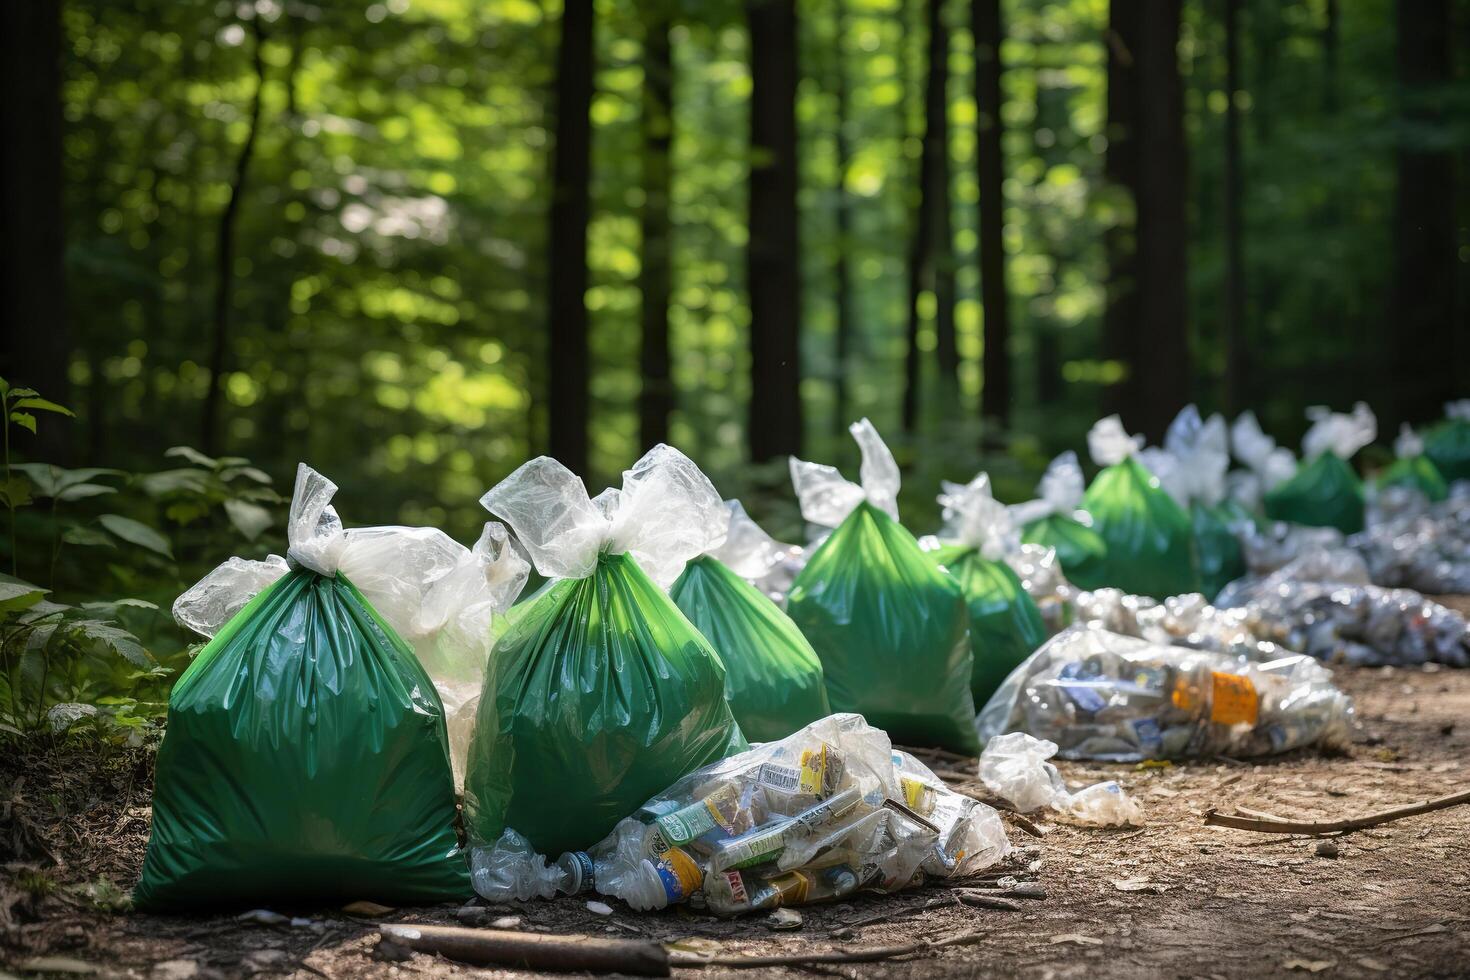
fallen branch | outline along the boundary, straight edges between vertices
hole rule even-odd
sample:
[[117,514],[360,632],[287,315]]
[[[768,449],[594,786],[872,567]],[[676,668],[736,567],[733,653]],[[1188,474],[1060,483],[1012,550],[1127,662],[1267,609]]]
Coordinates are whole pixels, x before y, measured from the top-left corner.
[[391,943],[465,963],[484,966],[496,965],[565,972],[620,973],[642,976],[670,976],[670,956],[661,945],[648,941],[557,936],[514,931],[427,925],[382,923],[379,927],[382,938]]
[[1212,808],[1205,813],[1204,823],[1208,826],[1219,826],[1261,833],[1296,834],[1321,834],[1347,832],[1368,828],[1415,815],[1470,803],[1470,790],[1349,819],[1325,821],[1297,821],[1277,818],[1222,814]]
[[953,935],[938,940],[856,950],[846,950],[778,955],[707,955],[677,951],[669,954],[671,966],[687,968],[724,967],[738,969],[837,963],[854,963],[875,962],[952,946],[969,945],[980,941],[990,935],[989,931],[978,930]]

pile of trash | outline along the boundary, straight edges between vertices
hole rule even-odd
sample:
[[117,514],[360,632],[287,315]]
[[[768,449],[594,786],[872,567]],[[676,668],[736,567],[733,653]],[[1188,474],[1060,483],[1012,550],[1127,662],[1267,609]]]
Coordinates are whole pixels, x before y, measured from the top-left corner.
[[549,864],[513,834],[472,854],[475,891],[491,902],[591,891],[623,900],[638,911],[683,904],[725,915],[838,899],[861,890],[895,892],[929,880],[968,875],[994,864],[1010,850],[998,813],[986,804],[955,792],[913,756],[893,748],[886,734],[853,714],[838,714],[814,723],[780,741],[763,744],[690,773],[650,799],[587,851],[570,853]]
[[1341,750],[1348,744],[1353,712],[1352,701],[1332,684],[1330,671],[1308,656],[1290,655],[1263,662],[1155,642],[1078,625],[1051,639],[1011,676],[980,713],[976,725],[983,739],[1018,731],[1056,743],[1060,758],[1124,762],[1216,756],[1245,757],[1273,754],[1309,746]]

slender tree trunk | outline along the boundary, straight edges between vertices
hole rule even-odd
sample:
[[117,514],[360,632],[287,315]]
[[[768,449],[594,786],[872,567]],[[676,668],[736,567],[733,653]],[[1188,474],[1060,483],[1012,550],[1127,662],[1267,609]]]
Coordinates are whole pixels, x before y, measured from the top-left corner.
[[1340,27],[1339,22],[1340,17],[1338,0],[1326,0],[1325,23],[1322,37],[1324,66],[1324,108],[1331,115],[1335,115],[1338,109],[1339,99],[1338,89],[1339,67],[1338,60]]
[[919,349],[920,296],[927,286],[935,297],[935,348],[945,403],[949,403],[957,389],[958,358],[954,318],[954,278],[949,213],[948,119],[947,108],[949,34],[943,18],[943,0],[927,0],[927,77],[925,93],[925,122],[919,174],[919,200],[910,260],[908,318],[908,355],[903,403],[903,423],[906,432],[914,432],[918,425],[921,353]]
[[1008,425],[1012,398],[1009,303],[1004,246],[1002,79],[1001,45],[1004,37],[999,0],[971,0],[971,22],[975,51],[975,95],[977,110],[978,249],[983,322],[983,366],[980,410],[983,418],[993,419],[1003,427]]
[[752,461],[760,462],[801,451],[803,426],[800,392],[800,281],[797,200],[798,179],[795,104],[798,77],[796,0],[748,0],[746,7],[749,32],[752,81],[747,276],[750,301],[751,391],[747,437]]
[[644,202],[640,215],[642,251],[639,281],[642,303],[642,323],[640,357],[641,385],[639,404],[641,442],[645,449],[668,440],[669,417],[674,407],[674,389],[670,367],[669,302],[671,287],[671,236],[670,211],[673,69],[669,37],[671,26],[664,4],[651,6],[645,21],[642,106],[643,178]]
[[555,88],[555,138],[549,242],[549,428],[550,454],[576,473],[586,475],[588,459],[588,431],[590,375],[587,310],[585,304],[588,276],[586,249],[590,207],[590,169],[591,127],[589,114],[593,89],[594,13],[592,0],[568,0],[563,9]]
[[1124,235],[1110,236],[1110,258],[1119,262],[1111,269],[1108,320],[1104,333],[1109,355],[1125,360],[1128,370],[1114,408],[1124,416],[1125,425],[1157,441],[1178,409],[1189,400],[1191,370],[1187,329],[1186,248],[1187,157],[1183,121],[1183,88],[1177,53],[1182,0],[1115,0],[1111,5],[1109,83],[1109,175],[1132,194],[1136,217],[1131,244]]
[[1240,118],[1236,95],[1241,89],[1239,73],[1239,26],[1240,0],[1225,0],[1226,76],[1227,105],[1225,119],[1224,196],[1225,264],[1225,352],[1226,358],[1225,407],[1232,416],[1247,407],[1244,390],[1249,354],[1245,333],[1245,292],[1242,217],[1242,186]]
[[[64,239],[62,126],[62,37],[60,5],[30,0],[0,3],[0,78],[4,78],[4,99],[0,101],[0,132],[5,146],[0,158],[0,241],[3,245],[0,273],[0,316],[5,323],[0,348],[0,374],[14,385],[38,389],[44,397],[65,404],[70,400],[68,373],[71,345],[67,316]],[[57,417],[43,418],[35,439],[14,429],[12,450],[60,463],[68,462],[70,426]]]
[[851,156],[849,125],[849,91],[845,55],[845,45],[847,33],[846,0],[834,0],[835,35],[834,46],[836,112],[835,149],[837,172],[836,229],[837,233],[835,335],[834,420],[839,436],[850,422],[848,375],[851,365],[852,341],[855,330],[851,291],[850,253],[852,242],[852,202],[846,185]]
[[202,450],[207,454],[214,454],[219,446],[219,419],[229,347],[234,291],[234,262],[236,247],[236,225],[254,151],[259,125],[265,70],[262,48],[265,40],[261,18],[257,16],[251,20],[254,37],[252,59],[256,82],[248,114],[248,127],[246,137],[237,154],[228,198],[218,224],[216,252],[216,278],[208,368],[208,384],[202,414],[200,439]]
[[[1128,194],[1128,200],[1119,204],[1124,214],[1133,207],[1138,178],[1138,69],[1135,52],[1138,42],[1140,11],[1135,0],[1117,0],[1109,4],[1109,22],[1105,34],[1107,51],[1106,134],[1107,144],[1104,169],[1106,183],[1115,194]],[[1101,389],[1100,410],[1105,414],[1131,412],[1133,407],[1127,404],[1131,386],[1125,373],[1134,370],[1136,347],[1135,332],[1138,316],[1138,281],[1135,212],[1107,228],[1103,237],[1107,263],[1106,304],[1100,348],[1105,359],[1123,364],[1125,379]]]
[[1455,355],[1456,340],[1466,322],[1456,311],[1455,159],[1452,150],[1424,146],[1422,137],[1413,135],[1448,123],[1437,90],[1451,83],[1450,16],[1448,0],[1402,0],[1397,5],[1397,71],[1401,117],[1407,124],[1397,152],[1397,173],[1393,304],[1388,321],[1394,330],[1402,390],[1399,408],[1402,421],[1423,422],[1439,416],[1444,401],[1463,395],[1456,384],[1464,375]]

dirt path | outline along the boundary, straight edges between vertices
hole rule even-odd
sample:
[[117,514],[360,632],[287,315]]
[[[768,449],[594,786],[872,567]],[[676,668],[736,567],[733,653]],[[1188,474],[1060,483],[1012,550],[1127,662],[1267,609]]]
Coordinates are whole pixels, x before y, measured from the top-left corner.
[[[649,917],[618,907],[610,918],[590,913],[580,900],[530,904],[491,913],[521,917],[521,929],[649,937],[695,950],[750,953],[888,945],[978,928],[988,933],[980,942],[898,962],[802,970],[850,977],[1023,976],[1031,977],[1324,975],[1329,976],[1463,976],[1470,967],[1470,806],[1424,815],[1336,839],[1338,857],[1319,856],[1316,842],[1203,827],[1203,810],[1238,806],[1317,819],[1366,812],[1470,787],[1470,672],[1430,669],[1338,671],[1338,679],[1357,699],[1360,730],[1349,758],[1298,753],[1259,765],[1220,762],[1149,769],[1063,764],[1070,782],[1117,778],[1145,805],[1148,826],[1140,831],[1098,831],[1053,824],[1039,841],[1011,824],[1011,840],[1021,851],[1005,870],[1043,885],[1048,897],[1015,912],[961,907],[943,887],[804,910],[799,932],[773,932],[760,917],[727,922],[675,910]],[[433,977],[484,973],[419,954],[401,963],[379,959],[371,922],[324,910],[290,910],[316,919],[323,931],[243,925],[228,917],[164,918],[98,910],[115,898],[108,881],[128,888],[136,880],[146,842],[151,759],[141,752],[101,760],[34,753],[0,761],[0,963],[13,971],[35,956],[66,957],[96,966],[106,975],[169,978],[224,976]],[[399,921],[455,922],[455,908],[449,906],[388,915]],[[698,976],[752,976],[751,972],[705,970]],[[852,928],[849,924],[877,916],[890,919]]]

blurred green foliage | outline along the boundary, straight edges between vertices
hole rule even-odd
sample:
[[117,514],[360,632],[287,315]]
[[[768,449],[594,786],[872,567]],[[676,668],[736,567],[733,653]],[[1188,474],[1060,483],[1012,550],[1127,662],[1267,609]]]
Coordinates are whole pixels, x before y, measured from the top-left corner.
[[[487,487],[544,446],[547,403],[559,396],[556,354],[544,342],[550,87],[559,16],[557,0],[274,0],[199,2],[65,0],[66,211],[78,459],[134,472],[158,466],[164,446],[199,444],[220,219],[259,85],[260,124],[239,213],[221,451],[251,459],[280,482],[302,458],[337,480],[356,520],[438,524],[467,541],[485,517],[476,500]],[[852,260],[857,333],[849,382],[852,415],[868,414],[892,440],[908,474],[904,513],[920,532],[933,525],[936,482],[992,468],[1002,498],[1021,499],[1052,452],[1079,444],[1105,386],[1124,369],[1097,356],[1106,274],[1103,233],[1132,219],[1130,200],[1105,184],[1107,0],[1006,0],[1005,215],[1019,404],[1000,449],[979,455],[979,423],[927,400],[914,438],[898,433],[907,255],[922,121],[923,9],[902,0],[846,0],[846,35],[838,38],[832,5],[800,3],[803,77],[799,97],[807,457],[855,466],[855,454],[833,409],[835,259]],[[1335,72],[1324,52],[1328,0],[1245,0],[1242,30],[1247,312],[1251,404],[1286,442],[1301,434],[1303,405],[1372,396],[1393,332],[1387,328],[1396,140],[1393,5],[1386,0],[1337,5]],[[671,437],[775,532],[795,537],[799,527],[782,466],[743,466],[749,312],[745,297],[748,53],[740,3],[675,4],[673,370],[678,392]],[[590,251],[592,489],[606,485],[645,448],[637,445],[641,32],[635,7],[599,0]],[[1191,154],[1191,284],[1195,393],[1207,409],[1218,404],[1223,366],[1222,118],[1225,105],[1221,3],[1191,0],[1180,47]],[[981,385],[972,47],[965,4],[947,4],[953,36],[949,101],[963,404],[974,406]],[[1470,97],[1462,58],[1446,127],[1408,137],[1465,147]],[[853,196],[854,230],[844,241],[834,231],[837,187]],[[836,119],[834,80],[840,68],[850,81],[850,118]],[[854,157],[837,173],[836,125],[847,125]],[[1461,283],[1470,264],[1470,238],[1462,230]],[[935,346],[932,321],[919,334],[924,351]]]

